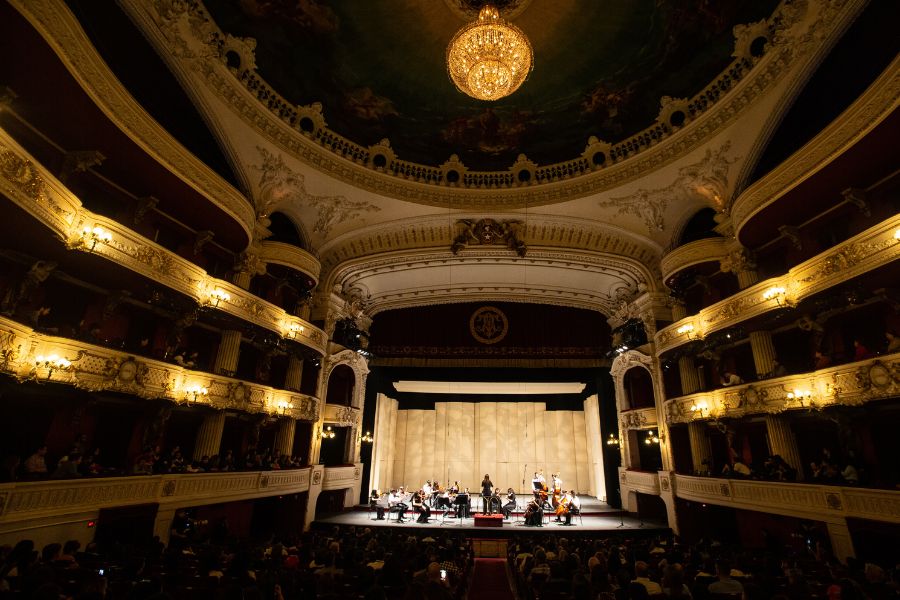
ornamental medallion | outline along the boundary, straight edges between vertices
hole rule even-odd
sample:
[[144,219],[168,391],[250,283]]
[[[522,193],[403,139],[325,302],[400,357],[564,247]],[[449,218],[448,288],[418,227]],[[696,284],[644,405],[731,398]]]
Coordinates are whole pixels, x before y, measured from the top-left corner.
[[504,339],[508,331],[508,320],[504,313],[498,308],[491,306],[486,306],[480,308],[473,313],[469,321],[470,331],[471,335],[478,341],[484,344],[494,344]]

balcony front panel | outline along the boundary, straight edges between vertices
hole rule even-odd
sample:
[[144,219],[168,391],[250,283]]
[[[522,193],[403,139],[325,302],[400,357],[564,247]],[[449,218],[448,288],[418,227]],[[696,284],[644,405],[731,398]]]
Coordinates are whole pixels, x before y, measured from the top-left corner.
[[681,271],[692,266],[708,262],[717,262],[727,255],[730,242],[726,237],[716,237],[699,240],[677,247],[661,258],[661,268],[663,281],[667,281],[671,277]]
[[13,522],[20,520],[49,517],[123,506],[152,503],[174,506],[189,506],[218,503],[282,494],[300,493],[309,489],[309,468],[283,471],[266,471],[140,476],[88,479],[70,479],[0,484],[0,523]]
[[322,490],[336,490],[350,488],[354,487],[360,479],[362,470],[362,463],[358,463],[350,466],[332,467],[326,467],[324,471],[324,476],[322,486]]
[[324,403],[323,408],[324,412],[323,419],[325,423],[348,427],[356,426],[360,421],[360,409],[346,406]]
[[795,483],[771,482],[712,478],[676,475],[676,495],[682,499],[748,510],[773,513],[801,518],[832,522],[849,517],[900,523],[900,491],[895,491]]
[[653,495],[660,495],[660,485],[658,472],[635,471],[620,467],[618,471],[622,489],[626,489],[642,493]]
[[[861,233],[847,241],[789,270],[787,274],[758,283],[702,310],[696,315],[687,317],[668,326],[655,334],[658,355],[715,331],[721,330],[787,305],[792,305],[852,278],[886,265],[900,257],[900,240],[897,236],[900,229],[900,214]],[[766,294],[774,288],[782,288],[784,293],[774,295]]]
[[[0,171],[6,194],[10,199],[54,232],[70,250],[89,252],[107,259],[194,299],[201,305],[224,312],[284,336],[324,354],[328,338],[322,330],[272,304],[229,282],[212,277],[197,265],[147,239],[117,222],[84,209],[80,200],[47,170],[33,160],[8,133],[0,128]],[[106,239],[93,231],[98,228],[108,235]]]
[[275,241],[263,241],[261,245],[260,259],[267,263],[278,264],[303,273],[309,276],[314,282],[318,283],[321,267],[320,261],[308,252],[294,245]]
[[639,429],[656,428],[658,424],[657,412],[655,407],[648,407],[650,408],[634,409],[620,412],[620,430]]
[[666,419],[668,423],[681,423],[704,419],[737,418],[750,414],[777,413],[792,410],[817,410],[836,405],[858,406],[873,401],[900,396],[900,352],[856,362],[830,367],[810,373],[776,378],[694,394],[665,401]]
[[[40,334],[14,321],[0,316],[0,372],[8,373],[21,381],[50,381],[92,391],[114,391],[148,399],[167,399],[179,403],[204,405],[219,409],[232,409],[246,412],[288,416],[305,421],[318,420],[319,401],[314,397],[213,374],[190,370],[175,364],[132,355],[124,352],[71,339]],[[50,358],[55,355],[58,360],[68,361],[68,366],[52,366]]]

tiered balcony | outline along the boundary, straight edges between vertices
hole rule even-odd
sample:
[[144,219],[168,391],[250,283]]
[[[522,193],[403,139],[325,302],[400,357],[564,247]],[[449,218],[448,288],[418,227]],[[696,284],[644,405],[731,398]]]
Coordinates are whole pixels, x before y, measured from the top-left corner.
[[41,334],[14,321],[0,317],[0,371],[11,375],[22,381],[29,380],[67,384],[91,391],[114,391],[149,399],[163,398],[182,403],[205,405],[220,409],[233,409],[247,412],[289,416],[306,421],[317,421],[320,401],[310,396],[208,373],[190,370],[175,364],[132,355],[124,352],[75,340]]
[[831,521],[848,517],[900,523],[900,491],[808,484],[727,479],[674,475],[676,497],[688,500],[741,509],[765,512],[807,519]]
[[671,399],[664,404],[667,423],[679,423],[705,419],[714,419],[764,413],[778,413],[788,410],[817,410],[836,405],[859,405],[872,401],[900,396],[900,352],[865,360],[831,367],[809,373],[768,379],[737,386],[733,386]]
[[325,469],[322,485],[323,491],[345,489],[352,488],[358,485],[361,477],[362,469],[362,463],[357,463],[352,465],[337,467],[329,467]]
[[658,472],[639,471],[635,471],[620,467],[619,470],[619,477],[621,484],[622,491],[629,490],[645,494],[656,495],[660,495],[660,482]]
[[[322,330],[272,304],[229,282],[212,277],[198,266],[114,221],[86,210],[79,199],[42,166],[37,163],[8,133],[0,129],[0,154],[7,165],[0,172],[7,196],[57,235],[69,249],[90,252],[120,265],[196,300],[198,304],[221,311],[274,332],[311,348],[321,354],[326,353],[327,337]],[[302,263],[297,267],[303,272],[311,271],[318,277],[317,261],[303,250],[295,249],[292,254],[302,254]]]

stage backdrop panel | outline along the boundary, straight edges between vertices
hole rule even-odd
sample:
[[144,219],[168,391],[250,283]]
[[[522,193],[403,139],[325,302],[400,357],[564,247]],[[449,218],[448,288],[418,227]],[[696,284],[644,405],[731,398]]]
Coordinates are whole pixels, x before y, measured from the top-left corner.
[[385,490],[398,487],[418,488],[428,479],[451,483],[456,480],[476,494],[484,474],[489,474],[493,483],[504,491],[510,486],[519,492],[530,490],[533,473],[540,468],[548,479],[551,473],[561,473],[564,489],[574,488],[580,493],[605,498],[598,403],[596,395],[586,399],[584,411],[547,411],[544,402],[437,402],[433,410],[399,410],[397,401],[379,394],[377,402],[371,486],[376,489]]

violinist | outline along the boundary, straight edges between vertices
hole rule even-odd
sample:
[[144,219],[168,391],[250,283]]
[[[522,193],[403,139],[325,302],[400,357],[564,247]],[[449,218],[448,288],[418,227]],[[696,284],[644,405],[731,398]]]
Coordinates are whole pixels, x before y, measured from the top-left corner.
[[508,501],[503,505],[502,510],[505,519],[509,519],[513,511],[517,508],[515,491],[511,488],[508,488],[506,497]]
[[430,516],[430,509],[425,501],[423,492],[420,490],[413,495],[412,504],[415,512],[420,513],[416,523],[423,524],[427,524]]
[[543,511],[542,506],[543,503],[538,493],[535,493],[532,499],[527,506],[525,512],[525,526],[542,526]]
[[404,495],[402,486],[399,490],[391,490],[388,500],[390,511],[398,513],[398,522],[404,522],[405,511],[408,509],[408,505],[403,502],[405,494]]
[[376,510],[376,520],[385,520],[385,510],[387,507],[387,494],[380,494],[378,490],[372,490],[370,498],[370,506]]
[[447,490],[442,488],[438,487],[435,494],[436,500],[436,508],[438,509],[445,508],[450,509],[452,504],[450,496]]

